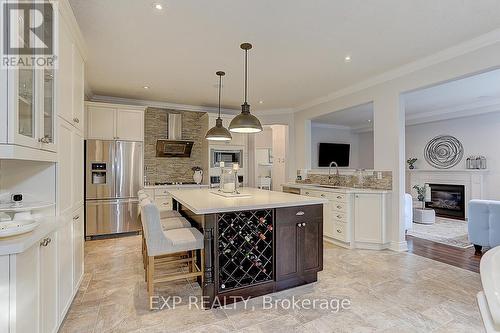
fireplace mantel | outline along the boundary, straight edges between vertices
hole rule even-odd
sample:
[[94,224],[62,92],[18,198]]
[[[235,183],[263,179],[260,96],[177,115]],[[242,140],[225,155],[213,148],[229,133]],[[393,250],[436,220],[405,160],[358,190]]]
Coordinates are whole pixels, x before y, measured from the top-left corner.
[[433,172],[446,173],[487,173],[489,169],[415,169],[409,170],[408,168],[407,172],[410,173],[426,173],[430,172],[435,173]]
[[465,214],[467,219],[468,214],[467,209],[467,203],[473,199],[483,199],[484,175],[489,171],[486,169],[415,169],[411,170],[407,170],[406,185],[407,192],[412,194],[415,199],[416,195],[413,185],[436,184],[465,185],[465,197],[466,207]]

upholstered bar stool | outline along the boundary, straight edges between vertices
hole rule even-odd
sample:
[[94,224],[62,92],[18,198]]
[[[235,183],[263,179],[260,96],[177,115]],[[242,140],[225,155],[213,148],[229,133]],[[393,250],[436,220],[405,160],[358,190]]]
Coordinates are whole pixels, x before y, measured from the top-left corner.
[[[150,298],[153,294],[155,283],[167,282],[187,278],[191,278],[200,276],[203,281],[203,268],[197,265],[197,258],[196,251],[200,249],[201,261],[203,267],[204,257],[203,246],[204,246],[203,235],[195,228],[182,228],[167,230],[163,230],[160,220],[159,209],[152,203],[141,205],[141,216],[143,223],[145,238],[147,258],[146,270],[147,282],[147,288]],[[155,273],[155,268],[173,264],[184,264],[185,262],[188,266],[188,272],[181,272],[160,274],[160,271]],[[179,259],[170,255],[186,253],[184,252],[190,252],[190,257]]]
[[[160,222],[163,230],[169,230],[181,228],[190,228],[191,226],[188,220],[183,217],[176,211],[170,210],[172,211],[164,211],[160,212]],[[144,233],[144,223],[141,215],[142,227],[142,250],[143,264],[145,270],[146,268],[147,262],[146,243]],[[154,204],[149,197],[148,197],[140,201],[140,207],[150,204]]]

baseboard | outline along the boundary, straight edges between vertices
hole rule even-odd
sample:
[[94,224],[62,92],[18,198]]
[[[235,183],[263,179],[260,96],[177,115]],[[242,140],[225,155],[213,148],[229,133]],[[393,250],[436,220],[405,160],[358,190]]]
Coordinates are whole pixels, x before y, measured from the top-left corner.
[[408,248],[407,241],[404,241],[400,242],[390,242],[390,244],[388,248],[393,251],[399,252],[403,252],[408,251]]
[[58,324],[57,327],[56,332],[58,332],[67,315],[70,308],[73,303],[83,281],[83,276],[84,278],[85,273],[83,273],[80,278],[77,284],[75,289],[73,290],[73,294],[71,300],[72,301],[67,303],[69,303],[66,307],[63,313],[64,313],[64,316],[60,319]]
[[323,241],[331,244],[345,248],[350,249],[352,248],[351,243],[348,243],[333,239],[326,236],[324,236],[323,239]]

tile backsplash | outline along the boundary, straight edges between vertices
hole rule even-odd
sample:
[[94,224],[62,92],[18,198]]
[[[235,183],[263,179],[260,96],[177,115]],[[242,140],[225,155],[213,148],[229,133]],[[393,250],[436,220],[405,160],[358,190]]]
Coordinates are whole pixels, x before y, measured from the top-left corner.
[[[201,112],[191,112],[149,107],[145,113],[145,128],[144,174],[148,183],[152,184],[156,182],[193,182],[193,174],[192,167],[198,166],[202,167],[202,140],[204,140],[204,125],[201,118],[205,113]],[[168,130],[167,122],[169,113],[182,113],[182,140],[194,140],[191,157],[187,158],[175,157],[156,157],[156,143],[157,139],[166,139]],[[204,173],[204,177],[208,176]]]
[[298,183],[329,184],[337,186],[365,188],[387,190],[392,190],[392,172],[388,171],[380,171],[383,178],[379,179],[377,177],[377,171],[363,171],[363,175],[361,183],[356,173],[347,175],[343,174],[338,175],[333,174],[330,181],[328,174],[309,172],[305,180],[295,181]]

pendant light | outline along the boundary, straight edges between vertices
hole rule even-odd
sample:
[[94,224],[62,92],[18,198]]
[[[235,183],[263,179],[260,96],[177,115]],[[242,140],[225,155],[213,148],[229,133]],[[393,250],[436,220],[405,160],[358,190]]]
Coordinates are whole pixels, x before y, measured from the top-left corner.
[[241,133],[254,133],[261,132],[263,129],[261,124],[257,117],[253,116],[250,112],[250,106],[247,102],[247,58],[248,50],[252,48],[252,45],[249,43],[244,43],[240,46],[245,52],[245,68],[244,101],[241,113],[234,118],[231,122],[228,129],[232,132]]
[[223,127],[222,123],[221,114],[221,97],[222,81],[222,77],[226,73],[222,71],[217,71],[215,74],[219,76],[218,99],[218,117],[216,120],[216,125],[207,131],[205,138],[211,141],[230,141],[232,138],[231,133],[227,129]]

